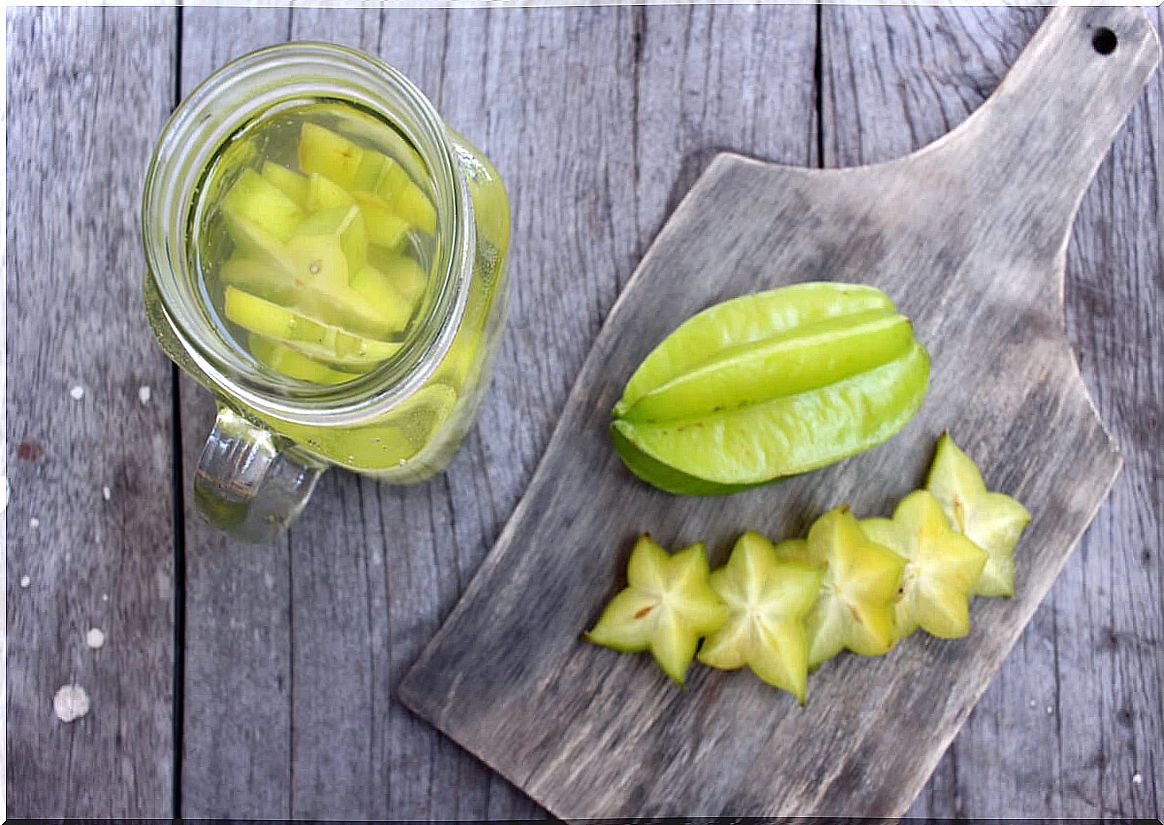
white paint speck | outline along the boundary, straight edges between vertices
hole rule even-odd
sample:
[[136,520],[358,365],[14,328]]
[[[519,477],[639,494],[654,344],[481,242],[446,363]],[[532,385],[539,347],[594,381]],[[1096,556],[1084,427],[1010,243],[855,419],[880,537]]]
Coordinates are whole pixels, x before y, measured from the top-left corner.
[[1138,772],[1132,775],[1132,782],[1137,785],[1143,784],[1143,776]]
[[103,593],[101,596],[101,600],[104,602],[108,602],[109,598],[108,594]]
[[102,495],[105,501],[109,501],[111,497],[111,489],[107,486],[102,486]]
[[71,388],[69,392],[71,397],[77,401],[81,401],[85,394],[85,390],[81,385],[76,385]]
[[28,588],[31,584],[31,579],[27,574],[21,577],[19,584],[21,588]]
[[263,576],[265,585],[268,590],[273,589],[274,585],[274,579],[270,572],[264,571]]
[[1054,710],[1052,706],[1048,705],[1045,709],[1045,712],[1049,715],[1053,714]]
[[82,687],[73,684],[63,686],[56,692],[53,702],[54,713],[60,721],[68,723],[86,715],[90,709],[90,703],[88,695]]
[[1031,708],[1035,708],[1037,704],[1036,700],[1033,699],[1029,701],[1029,707]]
[[34,517],[29,518],[29,527],[33,529],[39,528],[40,524],[39,518]]
[[86,645],[90,648],[95,650],[101,648],[105,642],[105,634],[99,628],[91,628],[87,633],[85,639]]

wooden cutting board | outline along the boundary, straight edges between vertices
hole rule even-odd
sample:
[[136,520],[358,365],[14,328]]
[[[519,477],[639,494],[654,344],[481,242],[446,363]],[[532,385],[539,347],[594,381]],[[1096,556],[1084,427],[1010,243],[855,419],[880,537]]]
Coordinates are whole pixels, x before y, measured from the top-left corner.
[[[458,606],[399,688],[404,702],[562,819],[682,815],[901,815],[906,811],[1046,593],[1119,471],[1121,459],[1090,403],[1064,332],[1062,296],[1065,254],[1073,216],[1087,184],[1160,57],[1156,36],[1142,12],[1127,9],[1058,8],[1050,15],[991,99],[953,132],[911,156],[875,166],[832,170],[792,169],[729,154],[718,155],[661,231],[599,333],[528,492]],[[718,564],[739,532],[755,528],[776,539],[803,534],[816,515],[845,502],[861,517],[889,513],[900,496],[922,484],[937,436],[946,428],[984,469],[988,486],[1011,493],[1028,506],[1034,519],[1017,549],[1016,596],[974,601],[970,637],[948,642],[917,634],[880,659],[839,655],[810,677],[807,708],[745,672],[725,673],[694,666],[684,691],[672,686],[646,655],[630,656],[587,645],[578,639],[621,585],[632,540],[646,530],[671,547],[704,539]],[[673,498],[634,479],[617,458],[606,433],[610,410],[635,366],[679,323],[709,305],[739,295],[808,279],[871,283],[890,293],[932,355],[931,385],[924,408],[900,435],[868,453],[778,485],[725,498]]]

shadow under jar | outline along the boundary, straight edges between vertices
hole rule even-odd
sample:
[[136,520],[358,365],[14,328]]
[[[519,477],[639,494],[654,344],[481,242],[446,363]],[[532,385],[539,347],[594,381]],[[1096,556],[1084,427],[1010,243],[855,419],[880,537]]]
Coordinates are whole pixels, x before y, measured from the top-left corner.
[[198,508],[211,523],[244,541],[269,541],[278,536],[303,508],[322,470],[334,465],[393,483],[416,483],[444,470],[471,425],[487,381],[507,309],[505,263],[509,234],[509,211],[506,193],[489,159],[443,122],[424,95],[395,69],[364,53],[323,43],[292,43],[253,52],[221,68],[184,100],[164,129],[147,171],[141,219],[146,258],[145,305],[151,328],[170,359],[216,397],[219,412],[194,476]]

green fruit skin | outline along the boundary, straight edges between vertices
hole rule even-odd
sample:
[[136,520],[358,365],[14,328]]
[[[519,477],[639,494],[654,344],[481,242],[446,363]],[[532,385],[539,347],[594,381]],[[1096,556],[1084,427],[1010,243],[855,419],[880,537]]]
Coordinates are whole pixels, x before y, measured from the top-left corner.
[[773,398],[794,395],[827,386],[845,378],[877,367],[905,353],[913,342],[912,326],[907,318],[887,310],[874,310],[812,323],[763,341],[732,348],[646,394],[619,417],[637,423],[652,423],[689,418],[758,403]]
[[612,425],[631,445],[651,459],[689,476],[720,485],[757,485],[822,467],[878,445],[899,432],[917,412],[925,398],[929,375],[929,355],[916,340],[903,355],[883,365],[818,389],[750,406],[689,419],[653,424],[640,424],[617,418]]
[[762,482],[758,484],[720,484],[702,479],[679,471],[645,454],[631,443],[613,424],[610,429],[610,434],[616,450],[626,466],[635,476],[665,492],[680,495],[709,497],[729,495],[762,486],[772,482]]
[[647,356],[628,382],[621,400],[614,406],[611,435],[618,453],[633,475],[673,495],[730,495],[829,464],[870,448],[898,433],[920,408],[928,388],[929,358],[906,317],[897,314],[887,294],[873,287],[839,283],[804,283],[729,300],[697,314],[681,325]]
[[645,358],[628,382],[622,398],[615,407],[614,414],[621,417],[642,397],[677,376],[700,366],[709,355],[779,335],[803,326],[831,318],[874,310],[893,311],[893,304],[884,292],[870,286],[825,282],[807,282],[728,300],[698,313],[683,323]]

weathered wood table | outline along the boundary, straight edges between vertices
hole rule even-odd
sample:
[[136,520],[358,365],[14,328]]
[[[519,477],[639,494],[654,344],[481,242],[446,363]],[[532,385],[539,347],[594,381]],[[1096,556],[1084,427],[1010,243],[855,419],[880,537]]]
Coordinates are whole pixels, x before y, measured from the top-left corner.
[[[836,166],[883,160],[915,149],[956,125],[989,94],[1044,15],[1044,10],[679,6],[468,10],[25,9],[8,11],[7,434],[7,787],[9,816],[269,817],[475,819],[542,818],[533,803],[396,703],[394,687],[453,605],[523,493],[591,341],[638,259],[678,200],[717,150],[730,149],[789,164]],[[223,539],[198,520],[190,502],[190,473],[213,415],[210,398],[173,370],[152,339],[141,310],[138,205],[145,162],[170,108],[215,67],[251,48],[289,38],[348,43],[383,56],[418,82],[449,121],[489,152],[511,188],[513,309],[495,377],[476,428],[446,475],[403,490],[332,472],[285,541],[248,548]],[[1155,76],[1082,203],[1069,252],[1065,320],[1093,400],[1124,453],[1126,467],[1079,549],[911,811],[928,816],[1161,816],[1164,773],[1162,386],[1164,382],[1164,259],[1161,246],[1161,76]],[[72,723],[59,722],[52,705],[57,688],[75,682],[89,695],[90,711]]]

